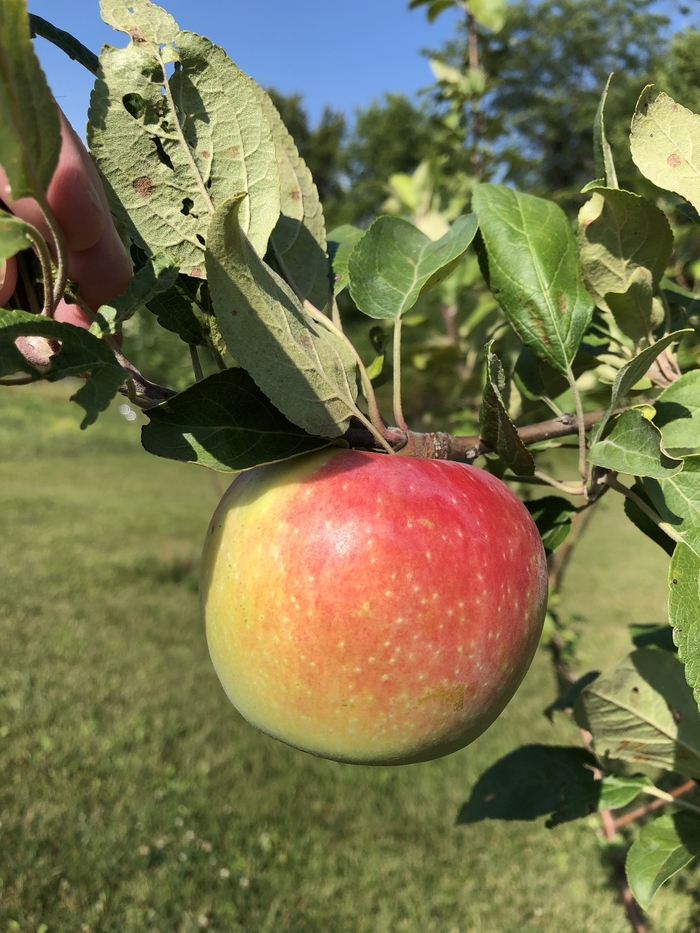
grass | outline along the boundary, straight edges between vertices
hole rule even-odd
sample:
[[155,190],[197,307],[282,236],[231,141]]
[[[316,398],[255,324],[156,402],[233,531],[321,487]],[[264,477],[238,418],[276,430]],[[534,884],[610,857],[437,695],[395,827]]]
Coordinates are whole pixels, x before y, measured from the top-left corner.
[[[496,725],[470,747],[439,761],[395,769],[348,766],[315,759],[254,732],[230,707],[212,671],[198,615],[196,577],[199,546],[224,482],[200,469],[151,458],[139,449],[138,420],[129,424],[114,406],[87,433],[78,431],[79,411],[67,403],[63,386],[0,390],[0,581],[0,930],[27,933],[185,933],[204,929],[224,933],[515,933],[530,929],[555,933],[626,933],[628,927],[605,864],[594,818],[547,832],[541,822],[454,826],[457,813],[479,774],[501,755],[525,742],[576,743],[576,729],[562,717],[552,726],[541,714],[554,689],[547,658],[541,651],[518,694]],[[604,502],[570,572],[561,610],[582,628],[582,667],[607,666],[628,651],[627,624],[665,619],[665,556],[627,524],[616,505]],[[697,912],[696,890],[681,883],[660,892],[651,912],[656,933],[690,932]]]

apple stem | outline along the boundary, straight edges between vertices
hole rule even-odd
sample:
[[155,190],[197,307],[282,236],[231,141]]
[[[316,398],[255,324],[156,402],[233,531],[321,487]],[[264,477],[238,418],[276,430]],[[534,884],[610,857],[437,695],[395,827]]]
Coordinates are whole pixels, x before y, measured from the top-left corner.
[[401,328],[402,320],[400,314],[395,321],[393,348],[393,362],[394,366],[393,381],[393,408],[395,420],[397,425],[402,431],[409,432],[403,413],[402,406],[401,375]]

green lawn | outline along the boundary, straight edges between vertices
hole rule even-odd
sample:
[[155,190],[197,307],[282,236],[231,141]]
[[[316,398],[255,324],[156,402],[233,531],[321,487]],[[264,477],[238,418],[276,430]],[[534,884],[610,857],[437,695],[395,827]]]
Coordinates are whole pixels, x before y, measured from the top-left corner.
[[[547,658],[542,651],[516,698],[492,729],[469,748],[440,761],[393,769],[339,765],[296,752],[252,730],[229,705],[211,668],[198,615],[196,581],[199,546],[225,480],[199,469],[155,459],[140,451],[138,421],[130,423],[114,407],[85,433],[76,429],[81,415],[62,387],[0,389],[0,932],[181,933],[204,929],[226,933],[519,933],[530,928],[553,933],[626,933],[628,927],[603,860],[595,819],[547,832],[541,822],[455,826],[456,815],[478,775],[502,754],[526,741],[576,742],[576,729],[563,718],[552,727],[541,713],[554,689]],[[578,618],[584,633],[581,650],[585,667],[609,665],[628,650],[627,624],[665,619],[665,556],[627,524],[616,504],[603,503],[570,573],[561,612]],[[697,909],[693,891],[678,883],[659,894],[652,913],[656,933],[690,932]],[[624,563],[626,552],[640,546],[635,566]]]

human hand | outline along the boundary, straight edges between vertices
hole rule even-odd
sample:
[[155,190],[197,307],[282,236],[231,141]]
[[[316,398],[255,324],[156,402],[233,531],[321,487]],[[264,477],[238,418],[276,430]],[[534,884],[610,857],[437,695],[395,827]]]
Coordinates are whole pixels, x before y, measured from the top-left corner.
[[[68,256],[68,277],[79,286],[80,298],[94,310],[124,292],[132,275],[131,264],[112,221],[107,200],[98,172],[81,141],[61,112],[60,114],[63,143],[56,170],[47,190],[47,199],[65,239]],[[43,235],[53,252],[52,237],[38,204],[31,197],[12,201],[4,171],[0,168],[0,196],[15,215],[34,225]],[[4,278],[0,261],[0,307],[4,306],[14,292],[17,276],[17,265],[13,258],[5,263]],[[54,315],[57,320],[88,328],[91,322],[79,307],[61,300]]]

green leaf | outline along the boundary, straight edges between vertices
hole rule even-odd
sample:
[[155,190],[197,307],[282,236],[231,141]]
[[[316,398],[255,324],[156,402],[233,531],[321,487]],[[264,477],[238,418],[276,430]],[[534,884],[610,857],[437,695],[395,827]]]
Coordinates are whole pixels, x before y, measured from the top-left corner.
[[693,692],[696,701],[700,706],[700,558],[686,545],[679,542],[673,555],[669,569],[668,581],[669,585],[668,608],[669,620],[673,628],[673,635],[680,659],[685,666],[685,677]]
[[[237,191],[249,195],[240,212],[240,222],[259,255],[263,255],[280,211],[279,172],[269,123],[246,77],[217,45],[192,33],[176,31],[168,14],[144,0],[110,3],[113,22],[126,31],[137,29],[145,36],[121,50],[105,46],[100,57],[101,73],[91,96],[88,135],[91,151],[105,180],[112,211],[121,219],[130,235],[149,255],[163,251],[180,258],[183,274],[204,278],[204,249],[207,226],[215,208]],[[175,72],[166,84],[165,63],[175,59]],[[134,8],[134,24],[130,26],[129,8]]]
[[664,349],[681,338],[684,333],[690,333],[690,329],[677,331],[665,336],[651,346],[642,351],[628,363],[620,369],[613,383],[610,405],[592,429],[590,437],[591,446],[600,439],[611,416],[621,400],[627,395],[634,385],[644,377],[652,363]]
[[626,860],[626,875],[632,893],[642,908],[646,910],[659,887],[682,869],[700,853],[700,820],[691,814],[677,813],[663,815],[642,827],[640,834],[629,849]]
[[[21,372],[53,382],[66,377],[89,377],[85,383],[71,398],[83,407],[86,413],[80,428],[85,428],[94,422],[101,411],[105,410],[128,375],[118,363],[110,349],[101,340],[79,327],[21,311],[7,311],[0,309],[0,376],[6,376]],[[15,344],[18,338],[37,338],[60,342],[60,349],[47,357],[45,363],[30,362]]]
[[595,751],[601,758],[628,761],[637,766],[660,768],[693,777],[700,777],[700,715],[691,690],[686,682],[682,665],[675,655],[653,649],[638,649],[609,671],[605,672],[583,690],[575,706],[575,718],[580,727],[592,732]]
[[409,5],[409,10],[413,10],[420,6],[427,6],[426,15],[429,22],[434,22],[438,15],[445,10],[455,5],[456,0],[410,0]]
[[336,228],[328,234],[328,250],[332,265],[332,272],[334,284],[334,295],[338,295],[350,282],[348,267],[349,260],[355,246],[365,234],[367,230],[362,230],[351,225],[345,224]]
[[682,449],[688,452],[700,448],[700,371],[694,370],[683,375],[662,392],[654,402],[656,410],[655,422],[662,432],[664,444],[667,448]]
[[630,140],[633,161],[645,177],[661,188],[678,194],[700,211],[700,162],[697,157],[700,150],[700,116],[677,103],[664,93],[660,93],[655,100],[651,100],[653,84],[642,90],[632,121]]
[[34,14],[29,14],[29,22],[32,38],[38,35],[50,42],[72,59],[83,65],[91,73],[97,78],[99,67],[99,58],[70,33],[60,29],[41,17]]
[[124,293],[109,304],[101,306],[96,313],[96,319],[90,327],[90,332],[98,336],[102,334],[115,334],[121,329],[121,325],[156,296],[172,287],[178,275],[178,265],[173,257],[165,253],[159,253],[146,263],[133,277]]
[[478,219],[486,255],[480,254],[482,270],[494,296],[525,344],[537,355],[545,359],[559,372],[566,375],[592,317],[594,304],[584,285],[577,247],[567,217],[554,202],[516,192],[502,185],[482,184],[474,192],[473,203]]
[[31,41],[28,16],[24,0],[4,0],[0,5],[0,142],[0,163],[5,170],[13,199],[42,194],[48,186],[56,167],[61,146],[61,137],[58,109],[37,58]]
[[486,347],[486,383],[484,387],[479,417],[481,439],[497,453],[506,466],[518,475],[533,475],[535,471],[535,463],[531,455],[520,438],[517,429],[510,418],[503,395],[506,385],[505,373],[499,359],[492,351],[493,340]]
[[595,167],[596,177],[604,179],[605,185],[609,188],[618,188],[618,184],[612,151],[605,134],[604,115],[605,106],[613,74],[611,73],[608,78],[597,109],[593,127],[593,138]]
[[661,448],[661,432],[638,409],[631,409],[622,413],[616,420],[611,433],[605,438],[592,445],[588,454],[589,461],[596,465],[619,472],[639,476],[646,476],[661,479],[673,476],[681,470],[683,462],[669,457]]
[[[673,554],[676,542],[635,503],[631,498],[625,497],[623,506],[625,514],[630,521],[643,533],[662,548],[669,556]],[[653,504],[641,481],[636,480],[631,488],[634,493],[653,509]]]
[[695,552],[700,558],[700,455],[685,458],[681,471],[669,478],[659,480],[648,478],[644,480],[645,487],[655,507],[662,518]]
[[351,296],[360,310],[373,318],[396,320],[413,306],[421,293],[435,286],[450,273],[473,240],[477,227],[476,217],[472,214],[457,218],[448,232],[438,240],[432,241],[411,223],[399,217],[380,216],[354,247],[348,263]]
[[598,188],[592,190],[592,198],[579,211],[579,246],[585,282],[598,307],[613,314],[619,327],[635,341],[646,338],[657,323],[653,315],[652,295],[663,275],[673,247],[673,237],[670,226],[663,212],[655,205],[638,195],[620,189]]
[[331,288],[323,209],[310,171],[301,157],[272,100],[255,82],[249,79],[251,87],[271,127],[280,177],[281,201],[281,213],[271,235],[270,245],[283,277],[289,277],[297,292],[320,310],[325,309],[329,301]]
[[469,0],[469,8],[477,22],[494,33],[499,33],[505,24],[507,13],[507,0]]
[[238,223],[237,215],[241,201],[240,197],[224,203],[216,212],[208,230],[207,269],[211,294],[219,327],[230,351],[277,408],[292,421],[310,433],[330,438],[343,434],[356,410],[357,385],[355,357],[343,339],[312,319],[287,284],[258,257]]
[[207,340],[203,324],[195,311],[198,287],[202,285],[201,281],[180,274],[168,290],[156,295],[147,302],[148,310],[157,316],[159,324],[166,329],[178,335],[185,343],[197,346],[207,345]]
[[629,805],[642,793],[647,789],[654,786],[650,779],[643,775],[627,776],[605,775],[601,782],[603,786],[598,806],[598,810],[611,809],[619,809]]
[[0,209],[0,260],[6,260],[32,245],[32,238],[30,225],[16,217]]
[[532,820],[551,814],[570,814],[569,819],[596,811],[601,788],[600,782],[595,780],[593,770],[597,767],[595,758],[586,749],[564,746],[525,745],[508,754],[485,771],[474,786],[469,800],[462,806],[457,820],[458,824],[474,823],[487,819],[514,820]]
[[147,451],[161,457],[195,463],[223,472],[233,472],[292,457],[328,446],[329,441],[306,434],[302,429],[288,421],[272,404],[243,369],[231,369],[210,376],[164,403],[148,411],[150,422],[142,428],[142,444]]
[[560,496],[552,495],[524,502],[538,529],[547,555],[552,554],[566,539],[571,529],[572,516],[578,510],[567,500]]

